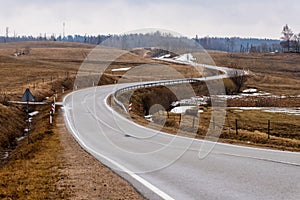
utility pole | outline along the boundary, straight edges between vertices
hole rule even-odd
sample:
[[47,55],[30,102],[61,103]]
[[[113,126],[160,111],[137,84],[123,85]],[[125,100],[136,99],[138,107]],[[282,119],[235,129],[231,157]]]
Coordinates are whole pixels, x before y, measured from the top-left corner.
[[63,38],[65,38],[65,22],[63,22]]
[[5,40],[4,42],[6,43],[8,39],[9,29],[9,27],[6,27],[6,31]]
[[9,31],[9,27],[6,27],[6,38],[8,38]]

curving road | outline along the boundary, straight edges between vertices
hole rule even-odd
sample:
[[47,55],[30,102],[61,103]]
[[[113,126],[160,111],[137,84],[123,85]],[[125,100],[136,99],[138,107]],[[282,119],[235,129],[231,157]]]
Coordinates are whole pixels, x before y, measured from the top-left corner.
[[[180,136],[180,132],[176,135],[171,135],[140,126],[119,115],[107,105],[107,97],[117,90],[114,85],[84,89],[74,92],[65,97],[64,101],[65,119],[69,129],[81,146],[98,159],[130,182],[148,199],[252,199],[300,199],[300,153],[295,153],[236,146],[186,138]],[[161,59],[170,62],[175,62],[183,64],[197,65],[201,67],[222,71],[223,75],[201,78],[197,80],[214,80],[227,77],[234,74],[234,70],[226,68],[175,61],[168,59]],[[139,83],[130,83],[116,86],[120,88],[128,87]]]
[[[300,153],[295,153],[251,148],[217,143],[211,152],[204,152],[203,145],[214,145],[206,141],[197,140],[166,134],[137,125],[117,114],[106,104],[106,99],[115,89],[114,85],[91,88],[75,91],[64,98],[65,121],[70,131],[83,148],[109,167],[129,181],[148,199],[241,199],[245,200],[262,199],[278,200],[285,199],[300,200]],[[209,154],[202,159],[201,153]]]

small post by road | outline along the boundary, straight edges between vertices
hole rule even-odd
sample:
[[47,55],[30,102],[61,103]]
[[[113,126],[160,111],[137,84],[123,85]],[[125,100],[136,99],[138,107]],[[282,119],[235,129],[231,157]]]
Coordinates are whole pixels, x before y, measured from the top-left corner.
[[239,120],[235,119],[235,123],[236,131],[236,135],[238,135],[238,121]]
[[52,126],[53,120],[53,111],[51,109],[50,114],[50,121],[49,121]]
[[193,116],[193,130],[195,127],[195,116]]
[[267,135],[268,133],[268,139],[270,139],[270,120],[268,120],[268,130]]
[[27,124],[27,136],[28,144],[30,144],[30,122],[29,117],[30,119],[29,114],[29,101],[28,99],[26,108],[27,118],[27,122],[26,120]]
[[228,125],[228,133],[230,136],[231,130],[230,121],[227,117]]

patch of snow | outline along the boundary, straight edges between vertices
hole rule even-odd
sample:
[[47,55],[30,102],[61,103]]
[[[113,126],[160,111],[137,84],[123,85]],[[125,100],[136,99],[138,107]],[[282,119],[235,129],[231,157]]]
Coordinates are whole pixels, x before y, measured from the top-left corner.
[[238,109],[241,110],[262,110],[265,108],[261,107],[228,107],[228,109],[235,109],[236,112]]
[[39,111],[35,111],[30,113],[29,112],[29,116],[31,116],[32,117],[37,115],[38,113],[39,115]]
[[178,101],[172,103],[171,105],[175,107],[175,106],[184,105],[203,106],[207,105],[207,101],[211,98],[205,96],[203,97],[193,97],[190,99],[185,99]]
[[241,92],[245,93],[256,93],[257,91],[257,89],[251,88],[247,89],[246,89]]
[[177,61],[180,61],[190,63],[195,61],[196,59],[196,57],[195,59],[191,53],[187,53],[189,54],[185,54],[175,57],[176,62]]
[[28,132],[28,129],[26,128],[25,127],[24,132]]
[[4,152],[3,159],[7,159],[9,155],[9,152]]
[[158,57],[158,59],[170,58],[171,56],[171,54],[168,54]]
[[237,112],[243,112],[245,110],[259,110],[263,112],[274,113],[282,113],[290,115],[300,116],[300,108],[279,108],[273,107],[275,108],[256,107],[228,107],[228,109],[235,109],[232,111]]
[[24,139],[26,137],[22,136],[15,139],[18,141],[20,141]]
[[179,114],[183,113],[187,112],[185,111],[189,109],[193,109],[196,107],[194,106],[181,106],[173,108],[170,112]]
[[235,112],[243,112],[243,110],[232,110]]
[[127,71],[131,69],[131,67],[126,67],[128,68],[119,68],[110,70],[113,72],[122,71]]
[[173,102],[172,101],[171,106],[175,107],[180,105],[180,101],[175,101],[177,102]]
[[263,112],[276,113],[283,113],[287,114],[292,115],[300,116],[300,108],[269,108],[271,109],[267,109],[263,110]]
[[243,93],[239,96],[250,97],[266,96],[269,97],[271,94],[270,93],[262,92],[258,92],[254,93]]
[[213,98],[218,98],[222,100],[232,99],[241,98],[243,97],[239,95],[212,95]]
[[144,116],[147,121],[152,122],[153,122],[152,115],[146,115],[148,116]]

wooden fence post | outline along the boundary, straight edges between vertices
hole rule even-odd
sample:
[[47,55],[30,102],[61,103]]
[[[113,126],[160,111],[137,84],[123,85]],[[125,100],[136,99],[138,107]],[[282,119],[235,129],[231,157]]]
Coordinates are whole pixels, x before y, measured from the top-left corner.
[[195,116],[193,116],[193,130],[195,126]]
[[270,120],[268,120],[268,139],[270,139]]
[[239,120],[235,119],[236,133],[237,136],[238,134],[238,121]]

